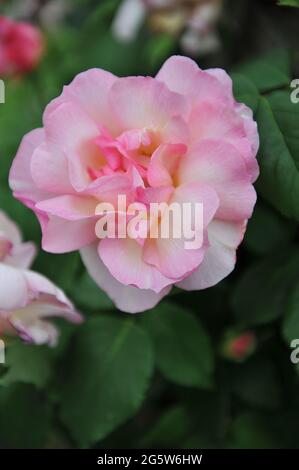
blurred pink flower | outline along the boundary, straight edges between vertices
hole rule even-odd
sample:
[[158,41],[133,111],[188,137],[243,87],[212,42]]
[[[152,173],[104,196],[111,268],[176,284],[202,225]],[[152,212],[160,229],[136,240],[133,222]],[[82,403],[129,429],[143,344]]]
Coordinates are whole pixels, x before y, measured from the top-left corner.
[[217,26],[222,12],[222,0],[123,0],[114,20],[112,27],[115,36],[122,41],[130,41],[134,39],[146,18],[148,19],[149,27],[153,32],[158,32],[176,36],[180,36],[180,41],[182,49],[187,53],[191,55],[199,55],[203,56],[213,52],[220,48],[220,41],[217,30]]
[[[83,260],[90,274],[102,289],[107,292],[121,310],[134,313],[151,308],[176,285],[187,290],[203,289],[216,284],[233,270],[236,259],[236,250],[242,239],[257,197],[252,184],[259,174],[256,156],[259,143],[256,124],[249,108],[236,102],[233,96],[231,80],[224,70],[218,69],[201,70],[191,59],[175,56],[167,60],[155,78],[147,77],[118,78],[108,72],[96,68],[79,74],[70,85],[65,87],[62,94],[47,106],[43,119],[44,127],[33,131],[24,137],[10,171],[10,184],[15,196],[34,211],[39,219],[43,233],[42,246],[47,252],[60,253],[80,249]],[[186,250],[182,239],[159,239],[105,238],[99,241],[94,229],[100,216],[95,213],[99,202],[115,203],[119,194],[126,195],[128,202],[140,202],[144,204],[163,201],[167,203],[177,202],[181,207],[184,202],[203,204],[204,243],[199,249]]]
[[6,17],[1,16],[0,19],[0,76],[6,76],[24,74],[32,70],[38,65],[44,50],[44,42],[42,34],[36,27],[28,23],[14,21]]
[[0,334],[18,335],[24,340],[33,343],[55,345],[57,338],[58,332],[54,325],[48,321],[48,317],[63,317],[72,322],[77,323],[81,322],[81,316],[74,310],[73,306],[60,289],[42,275],[29,270],[35,255],[35,248],[32,242],[23,243],[17,226],[0,210]]

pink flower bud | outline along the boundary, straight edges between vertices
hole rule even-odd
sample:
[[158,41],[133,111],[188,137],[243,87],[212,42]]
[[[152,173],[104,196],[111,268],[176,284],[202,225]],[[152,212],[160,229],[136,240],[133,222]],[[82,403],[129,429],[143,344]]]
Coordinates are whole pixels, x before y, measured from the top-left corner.
[[221,347],[221,351],[223,356],[229,359],[236,361],[241,361],[245,360],[248,356],[252,354],[256,347],[256,338],[255,334],[251,331],[247,331],[240,333],[229,331],[225,336],[224,340]]

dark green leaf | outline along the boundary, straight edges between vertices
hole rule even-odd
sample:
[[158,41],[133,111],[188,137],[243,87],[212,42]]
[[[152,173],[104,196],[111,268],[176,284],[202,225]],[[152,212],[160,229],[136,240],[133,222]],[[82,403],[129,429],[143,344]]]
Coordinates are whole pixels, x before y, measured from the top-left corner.
[[41,251],[34,265],[34,270],[40,271],[52,280],[61,288],[65,290],[70,291],[75,288],[75,280],[76,276],[80,263],[80,257],[78,253],[54,254],[42,251]]
[[96,311],[112,309],[114,308],[114,304],[110,299],[96,284],[85,271],[80,279],[76,282],[72,291],[74,301],[79,305],[86,308]]
[[6,386],[16,382],[30,383],[38,387],[44,387],[47,383],[51,374],[51,357],[49,349],[45,347],[29,345],[16,341],[7,346],[6,351],[6,360],[5,367],[7,370],[0,378],[0,385],[4,385]]
[[155,448],[161,448],[180,447],[182,442],[191,431],[191,420],[183,406],[177,406],[165,412],[156,423],[153,428],[149,431],[141,442],[141,446],[144,448],[154,447]]
[[238,102],[244,103],[249,106],[254,112],[257,108],[259,98],[259,94],[257,89],[253,82],[245,76],[238,73],[232,73],[231,77],[233,81],[233,92],[235,97]]
[[66,365],[63,378],[61,412],[62,419],[73,437],[83,448],[103,438],[134,414],[142,403],[152,373],[153,363],[151,344],[146,334],[129,319],[102,316],[89,321],[81,328],[73,342],[70,354],[71,362]]
[[15,384],[9,387],[0,387],[0,448],[10,448],[14,449],[23,448],[43,448],[49,428],[50,414],[49,404],[44,396],[36,390],[33,386],[28,385]]
[[278,250],[290,242],[294,236],[297,228],[295,222],[293,222],[284,218],[270,207],[260,202],[256,206],[252,217],[249,221],[246,232],[244,242],[250,251],[260,255],[268,254],[276,249]]
[[299,250],[294,248],[293,249],[281,251],[272,256],[268,257],[257,263],[252,264],[243,274],[239,279],[234,290],[232,300],[232,307],[237,321],[243,326],[267,323],[276,319],[280,316],[285,313],[286,306],[290,290],[294,284],[299,278]]
[[282,50],[276,50],[266,56],[246,63],[238,67],[238,72],[239,72],[247,77],[253,82],[260,92],[266,92],[277,88],[289,86],[290,80],[290,57],[288,51]]
[[281,92],[275,92],[269,95],[268,99],[276,121],[279,128],[284,138],[287,147],[294,160],[297,170],[299,170],[299,103],[296,104],[291,102],[290,96],[290,92]]
[[212,382],[213,362],[213,356],[210,341],[208,336],[201,325],[199,320],[191,313],[170,303],[164,303],[143,317],[143,324],[148,330],[155,344],[156,360],[159,368],[166,378],[180,385],[202,387],[210,387]]
[[269,101],[265,98],[261,98],[257,113],[257,119],[259,128],[260,140],[259,162],[261,173],[257,183],[258,190],[265,198],[270,203],[283,214],[294,219],[299,220],[299,173],[295,162],[299,156],[292,154],[287,143],[286,138],[279,127]]

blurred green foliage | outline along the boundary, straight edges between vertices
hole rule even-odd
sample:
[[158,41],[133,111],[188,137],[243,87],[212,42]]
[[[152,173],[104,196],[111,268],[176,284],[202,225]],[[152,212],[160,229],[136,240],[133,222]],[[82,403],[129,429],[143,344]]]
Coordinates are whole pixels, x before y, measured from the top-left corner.
[[[259,126],[261,144],[258,157],[261,173],[257,183],[258,199],[255,214],[249,223],[245,241],[239,251],[236,270],[229,278],[208,291],[188,293],[179,290],[151,312],[132,317],[116,311],[112,303],[87,275],[77,254],[53,255],[40,251],[34,267],[62,287],[86,316],[86,321],[81,327],[61,324],[61,338],[57,350],[11,342],[7,346],[7,363],[0,367],[0,447],[90,447],[255,448],[298,447],[297,426],[299,415],[299,368],[290,362],[290,341],[299,337],[299,106],[290,102],[290,83],[296,72],[296,51],[291,30],[294,16],[299,20],[298,12],[262,1],[242,0],[240,10],[227,1],[222,29],[223,51],[198,63],[202,67],[221,66],[231,71],[236,99],[251,107]],[[154,74],[168,55],[181,52],[176,41],[168,36],[153,36],[144,28],[133,43],[121,44],[111,35],[111,22],[119,1],[75,0],[61,25],[53,32],[47,31],[47,52],[40,67],[27,78],[7,82],[5,107],[0,106],[1,192],[0,206],[18,222],[26,238],[40,244],[40,231],[34,216],[11,196],[7,183],[8,171],[22,136],[34,127],[41,126],[43,109],[77,73],[90,67],[101,67],[119,75]],[[256,352],[244,362],[239,364],[221,357],[221,339],[232,328],[252,328],[257,338]],[[271,37],[274,45],[265,52],[264,38],[264,17],[271,18]],[[294,0],[279,2],[284,5],[299,4]]]
[[279,0],[279,5],[286,6],[288,6],[299,7],[299,0]]

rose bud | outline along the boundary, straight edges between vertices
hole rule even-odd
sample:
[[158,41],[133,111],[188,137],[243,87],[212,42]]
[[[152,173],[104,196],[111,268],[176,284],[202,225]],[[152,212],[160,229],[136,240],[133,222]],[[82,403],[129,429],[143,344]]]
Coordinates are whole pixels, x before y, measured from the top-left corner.
[[221,345],[221,352],[222,356],[226,358],[237,362],[241,362],[248,358],[256,349],[256,336],[253,332],[248,330],[243,332],[229,331],[226,333]]

